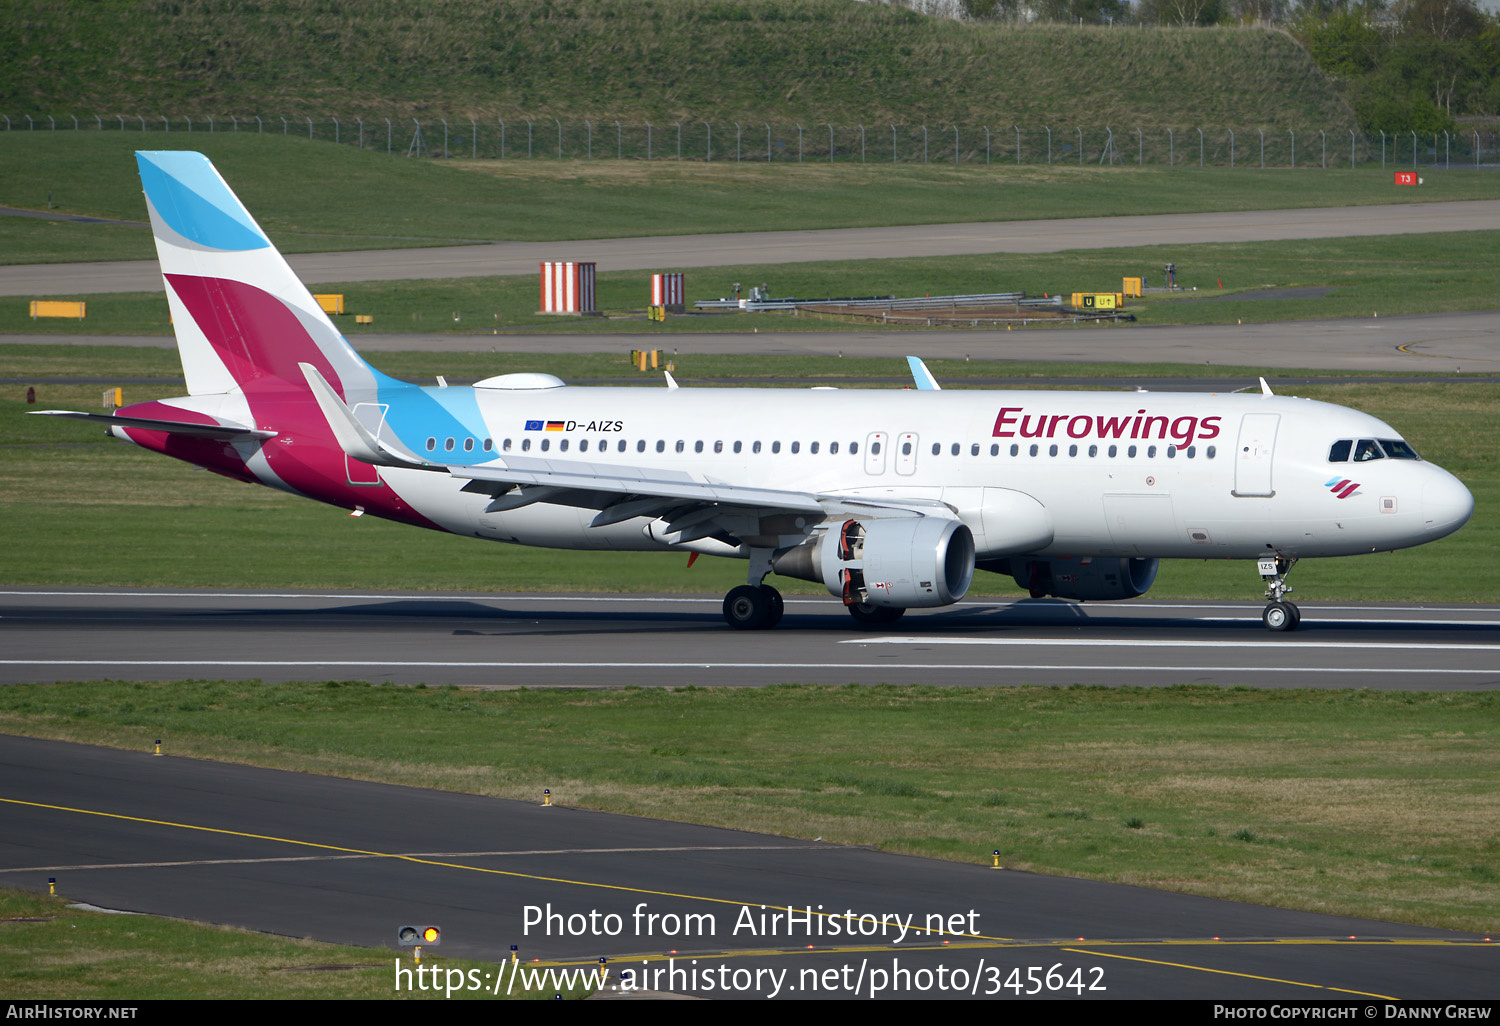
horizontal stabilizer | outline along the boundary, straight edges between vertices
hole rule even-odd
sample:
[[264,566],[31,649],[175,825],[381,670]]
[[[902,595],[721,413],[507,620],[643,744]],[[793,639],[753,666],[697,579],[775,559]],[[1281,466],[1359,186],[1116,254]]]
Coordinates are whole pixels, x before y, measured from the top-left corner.
[[275,437],[278,432],[258,429],[231,423],[207,424],[182,422],[150,418],[56,410],[30,411],[36,415],[46,415],[98,422],[112,426],[161,431],[184,435],[227,439],[244,438],[265,439]]

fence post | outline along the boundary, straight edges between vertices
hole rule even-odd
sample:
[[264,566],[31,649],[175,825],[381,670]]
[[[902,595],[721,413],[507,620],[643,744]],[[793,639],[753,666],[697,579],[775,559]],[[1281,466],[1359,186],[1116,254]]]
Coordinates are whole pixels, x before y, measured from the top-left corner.
[[1204,167],[1204,136],[1201,127],[1196,129],[1200,137],[1200,168]]
[[772,142],[772,135],[768,123],[763,122],[763,127],[765,127],[767,136],[767,163],[772,162],[773,147]]
[[449,159],[449,125],[445,118],[439,118],[444,127],[444,160]]
[[1169,168],[1175,167],[1175,137],[1172,129],[1168,128],[1169,140]]
[[958,166],[959,162],[960,140],[960,135],[958,127],[955,122],[952,126],[955,133],[955,166]]
[[831,123],[825,123],[829,130],[830,146],[830,163],[834,163],[834,131]]
[[[120,129],[123,133],[124,130],[123,121],[124,120],[122,115],[117,115],[120,125]],[[10,129],[10,124],[8,116],[6,116],[7,127],[7,131],[11,130]]]
[[1047,136],[1047,165],[1050,167],[1052,163],[1052,136],[1050,126],[1044,126]]
[[387,126],[388,155],[392,154],[392,124],[389,118],[384,119]]
[[340,125],[338,119],[334,116],[330,116],[335,126],[335,142],[337,145],[340,141]]
[[592,135],[591,122],[585,118],[587,144],[586,151],[587,159],[592,159]]
[[256,134],[263,134],[263,123],[260,116],[255,116],[257,123],[258,129]]
[[861,162],[862,164],[866,162],[866,150],[865,129],[861,122],[859,126],[860,130],[861,148]]
[[1448,131],[1444,130],[1445,169],[1446,170],[1451,169],[1450,140]]
[[96,114],[96,129],[102,132],[102,118]]
[[1289,129],[1289,134],[1291,138],[1290,148],[1291,168],[1295,170],[1295,135],[1294,131]]
[[533,159],[533,122],[529,119],[524,119],[528,127],[528,160]]
[[170,132],[169,122],[165,115],[161,117],[164,123],[164,133]]
[[185,116],[185,120],[187,125],[187,131],[190,135],[192,127],[192,124],[190,116]]
[[499,159],[505,159],[506,129],[504,119],[496,118],[500,129],[500,155]]
[[[143,133],[146,131],[145,120],[143,116],[138,115],[137,117],[141,124],[141,129]],[[29,126],[31,120],[28,115],[28,120]]]
[[79,130],[78,119],[76,115],[71,115],[74,125],[75,132]]
[[1265,166],[1264,141],[1264,130],[1258,130],[1260,138],[1260,166],[1263,170]]
[[1231,169],[1233,169],[1235,165],[1235,137],[1232,128],[1229,131],[1231,147]]
[[798,151],[798,159],[799,165],[803,160],[803,129],[800,123],[793,123],[796,124],[798,135],[798,142],[799,146]]
[[1078,162],[1081,167],[1083,164],[1083,135],[1081,126],[1077,128],[1078,142]]
[[674,122],[677,128],[677,158],[680,162],[682,159],[682,131],[680,122]]
[[732,122],[736,128],[736,163],[741,162],[741,135],[742,135],[740,123],[736,122]]
[[231,115],[233,125],[232,130],[235,133],[237,133],[237,116]]
[[52,115],[48,115],[50,124],[50,130],[55,133],[55,119]]
[[1479,134],[1476,129],[1474,133],[1474,161],[1476,169],[1479,165],[1480,161],[1480,155]]
[[623,160],[623,132],[622,127],[619,121],[615,120],[617,131],[617,160]]
[[1324,130],[1319,130],[1322,150],[1322,167],[1325,171],[1327,167],[1326,140],[1326,135]]
[[1016,162],[1018,166],[1021,164],[1022,156],[1022,134],[1018,125],[1013,125],[1016,135]]
[[707,132],[706,157],[706,162],[711,162],[712,156],[711,129],[711,123],[704,121]]
[[1103,163],[1104,158],[1108,158],[1112,167],[1113,162],[1113,158],[1116,152],[1113,145],[1112,127],[1106,125],[1107,137],[1106,146],[1104,152],[1101,158],[1101,163]]
[[289,129],[287,121],[284,115],[280,117],[283,122],[284,130],[284,136],[288,135]]
[[560,119],[554,119],[558,130],[558,159],[563,160],[563,140],[562,142],[563,132]]
[[1386,165],[1386,155],[1385,134],[1383,130],[1379,130],[1381,137],[1381,161],[1382,169],[1384,169]]
[[1143,167],[1143,135],[1142,131],[1138,126],[1137,130],[1138,140],[1138,166]]
[[363,127],[362,116],[357,116],[358,130],[358,148],[363,149]]
[[477,159],[477,124],[475,119],[470,118],[471,128],[471,159]]
[[1411,133],[1413,140],[1413,168],[1416,169],[1418,165],[1417,160],[1417,137],[1414,129]]
[[927,127],[924,123],[922,126],[924,137],[923,162],[924,164],[928,163],[928,154],[929,150],[928,145],[928,131]]
[[648,163],[652,158],[652,124],[646,120],[648,149],[647,155]]
[[984,128],[986,136],[986,163],[988,166],[991,162],[991,134],[986,124]]
[[892,123],[890,126],[892,131],[893,139],[893,164],[897,163],[897,131],[895,126]]
[[1351,129],[1350,131],[1351,141],[1351,169],[1357,166],[1356,163],[1356,138],[1355,131]]
[[[25,116],[28,122],[28,131],[34,131],[34,122],[32,118],[28,113]],[[142,117],[142,130],[144,133],[144,120]]]

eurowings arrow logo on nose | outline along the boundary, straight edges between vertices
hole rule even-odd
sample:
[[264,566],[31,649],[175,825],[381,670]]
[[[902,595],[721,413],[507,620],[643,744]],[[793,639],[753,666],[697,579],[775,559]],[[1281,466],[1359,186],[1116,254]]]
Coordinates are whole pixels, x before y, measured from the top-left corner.
[[1349,480],[1335,477],[1326,482],[1324,487],[1327,488],[1341,499],[1347,498],[1355,494],[1360,484]]

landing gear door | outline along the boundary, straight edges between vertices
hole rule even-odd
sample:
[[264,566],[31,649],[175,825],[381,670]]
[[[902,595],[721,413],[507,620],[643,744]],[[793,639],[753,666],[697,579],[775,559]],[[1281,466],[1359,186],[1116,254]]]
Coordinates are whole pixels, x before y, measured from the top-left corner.
[[865,467],[867,474],[879,476],[884,473],[887,459],[888,437],[887,432],[871,432],[867,437]]
[[1279,424],[1279,414],[1252,413],[1243,415],[1236,452],[1234,495],[1242,497],[1268,497],[1274,495],[1272,471],[1274,447]]
[[[357,403],[351,411],[356,420],[370,432],[374,437],[379,438],[388,406],[384,404]],[[378,471],[375,466],[345,455],[346,477],[349,484],[371,486],[381,484]]]

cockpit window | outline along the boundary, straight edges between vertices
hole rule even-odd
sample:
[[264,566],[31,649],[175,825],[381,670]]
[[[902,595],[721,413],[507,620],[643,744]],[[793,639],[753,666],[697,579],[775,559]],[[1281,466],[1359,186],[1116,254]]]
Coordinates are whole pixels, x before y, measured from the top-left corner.
[[1354,459],[1355,462],[1364,462],[1383,458],[1384,454],[1377,442],[1372,439],[1361,439],[1356,443]]
[[1352,447],[1352,440],[1345,439],[1334,442],[1331,447],[1329,452],[1328,461],[1337,463],[1348,462]]
[[1395,459],[1420,460],[1419,456],[1405,441],[1398,439],[1381,439],[1380,444],[1388,457]]

